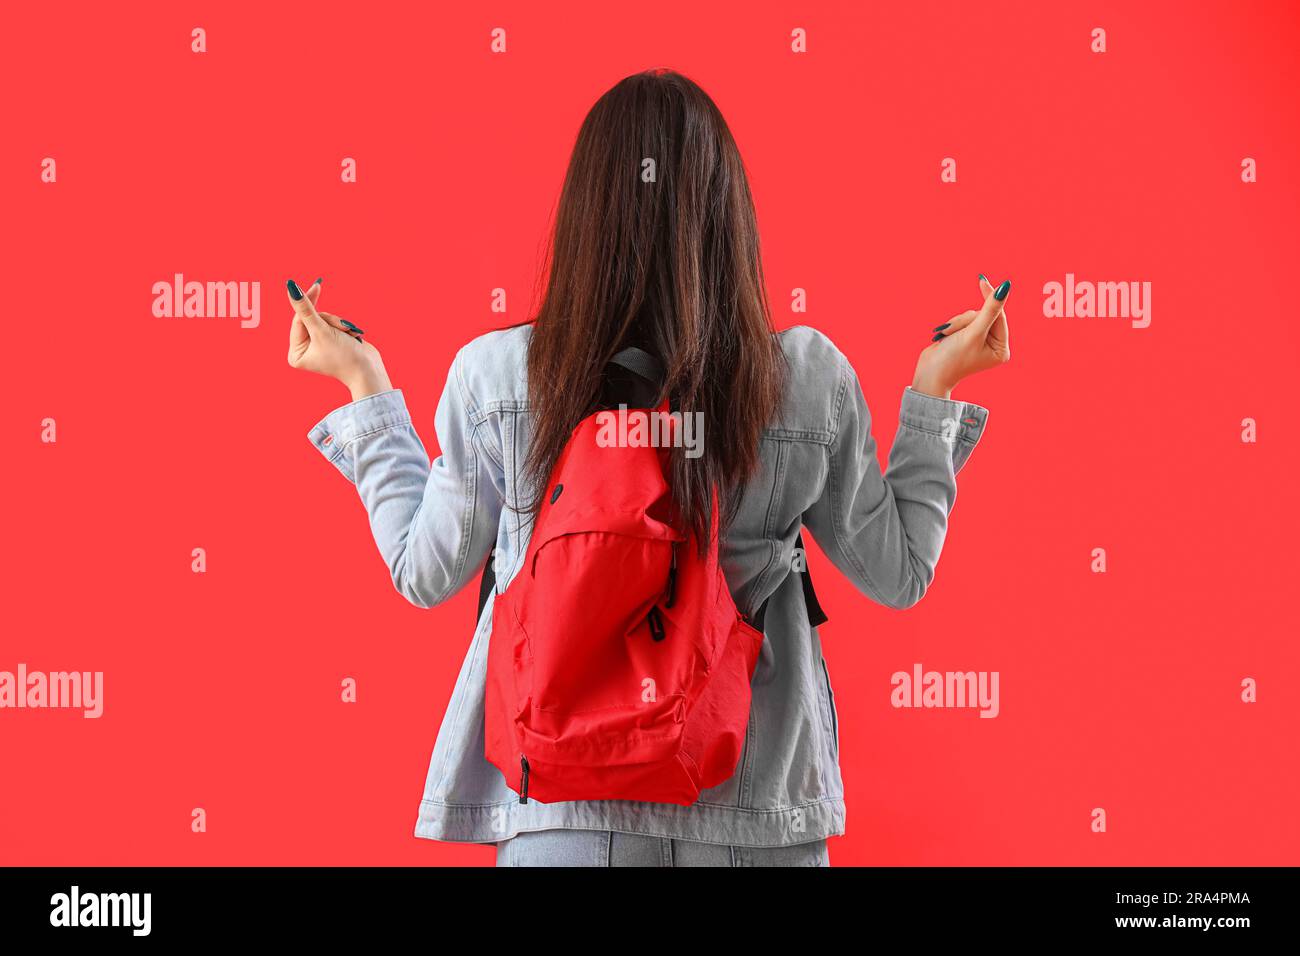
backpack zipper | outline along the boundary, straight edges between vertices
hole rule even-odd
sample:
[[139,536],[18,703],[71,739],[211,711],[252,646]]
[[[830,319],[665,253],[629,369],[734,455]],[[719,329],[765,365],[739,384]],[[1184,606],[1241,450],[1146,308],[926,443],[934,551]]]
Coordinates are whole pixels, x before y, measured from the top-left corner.
[[522,804],[528,803],[528,792],[530,769],[526,756],[521,755],[520,761],[521,765],[521,775],[520,802]]
[[676,576],[677,568],[677,542],[673,542],[671,548],[671,555],[670,566],[667,585],[667,592],[664,606],[668,608],[672,608],[675,597]]
[[647,621],[652,639],[656,642],[662,641],[665,637],[665,633],[663,621],[658,606],[654,605],[647,615]]

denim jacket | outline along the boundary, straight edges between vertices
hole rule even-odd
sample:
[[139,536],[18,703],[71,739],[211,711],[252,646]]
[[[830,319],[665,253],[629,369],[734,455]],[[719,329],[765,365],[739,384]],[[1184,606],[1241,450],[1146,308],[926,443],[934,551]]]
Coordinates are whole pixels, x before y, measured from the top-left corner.
[[[485,670],[493,602],[490,596],[477,623],[434,747],[415,829],[416,836],[447,841],[492,843],[525,831],[553,828],[599,829],[741,846],[781,846],[813,841],[844,832],[845,810],[834,699],[816,628],[810,627],[794,553],[795,538],[805,526],[832,563],[871,599],[892,608],[908,608],[921,598],[934,575],[956,494],[956,476],[984,431],[986,408],[904,389],[899,424],[885,473],[879,468],[869,413],[855,373],[841,352],[821,333],[801,325],[778,334],[789,365],[783,406],[762,437],[759,467],[744,489],[738,514],[723,535],[720,560],[738,609],[750,615],[769,597],[745,745],[734,775],[688,807],[628,801],[521,802],[483,755]],[[522,470],[530,433],[525,359],[530,326],[482,334],[461,349],[453,361],[434,421],[440,454],[430,463],[399,390],[387,390],[336,409],[310,431],[309,440],[356,488],[397,591],[419,607],[434,607],[476,579],[494,546],[497,592],[504,591],[523,560],[532,522],[512,507],[532,497]]]

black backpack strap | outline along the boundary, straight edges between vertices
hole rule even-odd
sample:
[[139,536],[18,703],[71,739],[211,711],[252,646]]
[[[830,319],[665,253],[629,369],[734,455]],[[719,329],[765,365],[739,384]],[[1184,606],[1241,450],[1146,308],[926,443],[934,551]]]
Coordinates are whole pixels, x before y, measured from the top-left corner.
[[634,347],[628,347],[615,354],[610,360],[610,364],[618,366],[631,372],[658,388],[662,384],[664,372],[663,367],[659,360],[647,351]]
[[477,613],[475,620],[476,624],[481,619],[483,610],[489,596],[495,588],[496,578],[494,568],[494,561],[497,550],[493,547],[490,551],[480,579]]
[[805,566],[801,574],[801,579],[803,594],[810,626],[816,627],[826,623],[828,619],[817,598],[813,585],[810,571],[807,566],[806,552],[801,533],[796,538],[796,547],[805,552]]
[[663,366],[655,356],[640,348],[628,347],[615,354],[604,371],[604,380],[599,398],[599,407],[610,409],[625,405],[629,407],[653,407],[658,401],[664,377]]
[[[815,627],[827,622],[828,618],[819,603],[813,585],[810,571],[807,565],[805,548],[801,532],[797,535],[795,545],[798,550],[805,555],[804,568],[800,573],[802,589],[808,618],[810,626]],[[750,620],[751,624],[759,630],[763,631],[767,608],[770,600],[770,595],[762,604]]]

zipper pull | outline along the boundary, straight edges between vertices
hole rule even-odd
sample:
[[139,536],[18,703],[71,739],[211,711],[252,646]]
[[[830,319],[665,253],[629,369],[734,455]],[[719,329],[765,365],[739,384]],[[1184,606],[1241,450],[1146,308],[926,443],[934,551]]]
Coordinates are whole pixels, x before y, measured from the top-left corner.
[[665,637],[665,631],[661,614],[657,605],[652,607],[647,616],[647,620],[652,638],[655,642],[661,642]]
[[522,804],[528,803],[528,792],[530,769],[528,761],[526,757],[521,755],[521,775],[520,802]]

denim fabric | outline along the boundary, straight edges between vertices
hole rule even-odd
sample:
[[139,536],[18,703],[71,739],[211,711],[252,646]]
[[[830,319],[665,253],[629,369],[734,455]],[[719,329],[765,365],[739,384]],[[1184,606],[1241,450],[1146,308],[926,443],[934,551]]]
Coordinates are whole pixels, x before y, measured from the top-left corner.
[[[433,750],[415,830],[417,836],[447,841],[497,843],[521,832],[558,828],[606,831],[741,847],[798,845],[844,832],[845,815],[835,703],[816,628],[809,627],[799,576],[792,572],[795,539],[802,524],[836,567],[866,595],[889,608],[907,608],[920,599],[933,578],[957,492],[955,478],[984,431],[986,408],[903,389],[898,428],[884,473],[880,467],[868,409],[852,366],[826,336],[808,327],[794,327],[778,335],[790,367],[784,404],[762,438],[760,467],[745,488],[738,515],[723,537],[721,558],[737,607],[751,614],[770,596],[746,740],[735,774],[689,807],[626,801],[521,802],[483,755],[485,665],[493,602],[490,598],[473,634]],[[531,496],[521,469],[531,433],[524,362],[530,328],[525,326],[481,335],[462,348],[453,361],[434,420],[440,454],[430,463],[398,389],[377,394],[336,409],[310,431],[309,440],[359,491],[377,545],[397,590],[418,607],[433,607],[475,579],[494,545],[498,591],[504,590],[523,561],[532,522],[504,503],[519,505]]]
[[521,833],[497,845],[497,867],[829,867],[829,858],[826,839],[782,847],[749,847],[704,843],[605,831],[556,829]]

